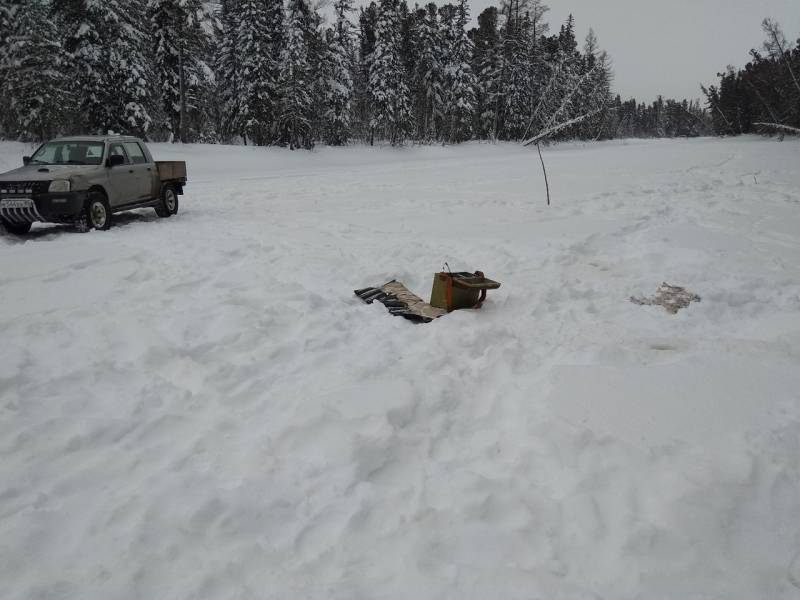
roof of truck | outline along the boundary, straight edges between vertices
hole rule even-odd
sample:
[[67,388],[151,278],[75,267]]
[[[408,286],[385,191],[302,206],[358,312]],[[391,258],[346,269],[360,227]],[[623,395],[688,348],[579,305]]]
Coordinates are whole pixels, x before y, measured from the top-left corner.
[[110,141],[141,141],[139,137],[123,135],[113,134],[115,135],[82,135],[64,136],[54,139],[53,141],[99,141],[105,142]]

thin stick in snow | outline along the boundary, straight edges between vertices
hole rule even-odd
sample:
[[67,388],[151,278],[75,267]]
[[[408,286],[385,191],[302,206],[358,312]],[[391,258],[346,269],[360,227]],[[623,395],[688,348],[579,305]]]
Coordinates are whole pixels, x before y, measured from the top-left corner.
[[547,206],[550,206],[551,202],[550,201],[550,196],[548,179],[545,166],[540,148],[540,144],[536,144],[540,159],[544,175],[546,187],[547,195]]

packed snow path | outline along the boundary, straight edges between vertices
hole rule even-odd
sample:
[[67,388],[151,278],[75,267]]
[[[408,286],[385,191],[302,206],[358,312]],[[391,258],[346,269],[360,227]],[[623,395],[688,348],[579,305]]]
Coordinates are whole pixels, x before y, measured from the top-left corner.
[[[536,150],[476,144],[459,147],[321,149],[312,153],[237,147],[155,145],[158,158],[188,160],[191,179],[178,218],[159,220],[150,210],[122,216],[110,231],[79,234],[62,227],[37,227],[26,241],[0,237],[0,597],[12,599],[353,599],[798,598],[800,589],[800,142],[751,139],[568,144],[545,150],[554,202],[548,210]],[[455,270],[481,269],[504,284],[480,311],[457,313],[418,327],[355,299],[351,290],[398,278],[424,298],[445,260]],[[662,308],[636,306],[629,297],[653,294],[664,280],[703,298],[673,317]],[[29,147],[0,143],[0,169],[15,167]]]

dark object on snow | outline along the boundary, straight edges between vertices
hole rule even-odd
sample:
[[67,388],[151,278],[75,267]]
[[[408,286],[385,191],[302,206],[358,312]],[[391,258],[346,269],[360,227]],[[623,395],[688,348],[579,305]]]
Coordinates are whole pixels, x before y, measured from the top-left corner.
[[393,316],[400,316],[417,323],[428,323],[454,310],[470,308],[480,308],[486,297],[486,290],[499,288],[501,284],[488,279],[480,272],[474,273],[439,273],[434,276],[431,304],[427,303],[411,292],[400,282],[392,281],[380,287],[372,287],[355,290],[354,293],[366,303],[371,304],[375,301],[381,302]]
[[462,272],[458,273],[442,272],[435,274],[434,279],[430,304],[435,307],[449,311],[462,309],[477,309],[481,307],[486,298],[487,290],[492,290],[500,288],[501,284],[486,278],[480,270],[473,273]]
[[638,305],[655,305],[662,306],[671,314],[676,314],[680,309],[688,307],[693,302],[701,302],[701,298],[699,295],[689,292],[683,287],[672,286],[666,283],[662,283],[654,296],[650,298],[641,297],[631,297],[630,301]]

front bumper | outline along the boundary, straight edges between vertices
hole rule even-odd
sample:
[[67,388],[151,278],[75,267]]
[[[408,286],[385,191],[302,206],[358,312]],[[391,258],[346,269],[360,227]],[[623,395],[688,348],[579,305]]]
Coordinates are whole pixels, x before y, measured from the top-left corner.
[[58,223],[63,222],[72,222],[80,216],[86,201],[87,191],[74,191],[73,192],[36,194],[32,198],[20,197],[3,197],[0,201],[0,218],[8,222],[19,224],[24,223],[32,223],[37,221]]

